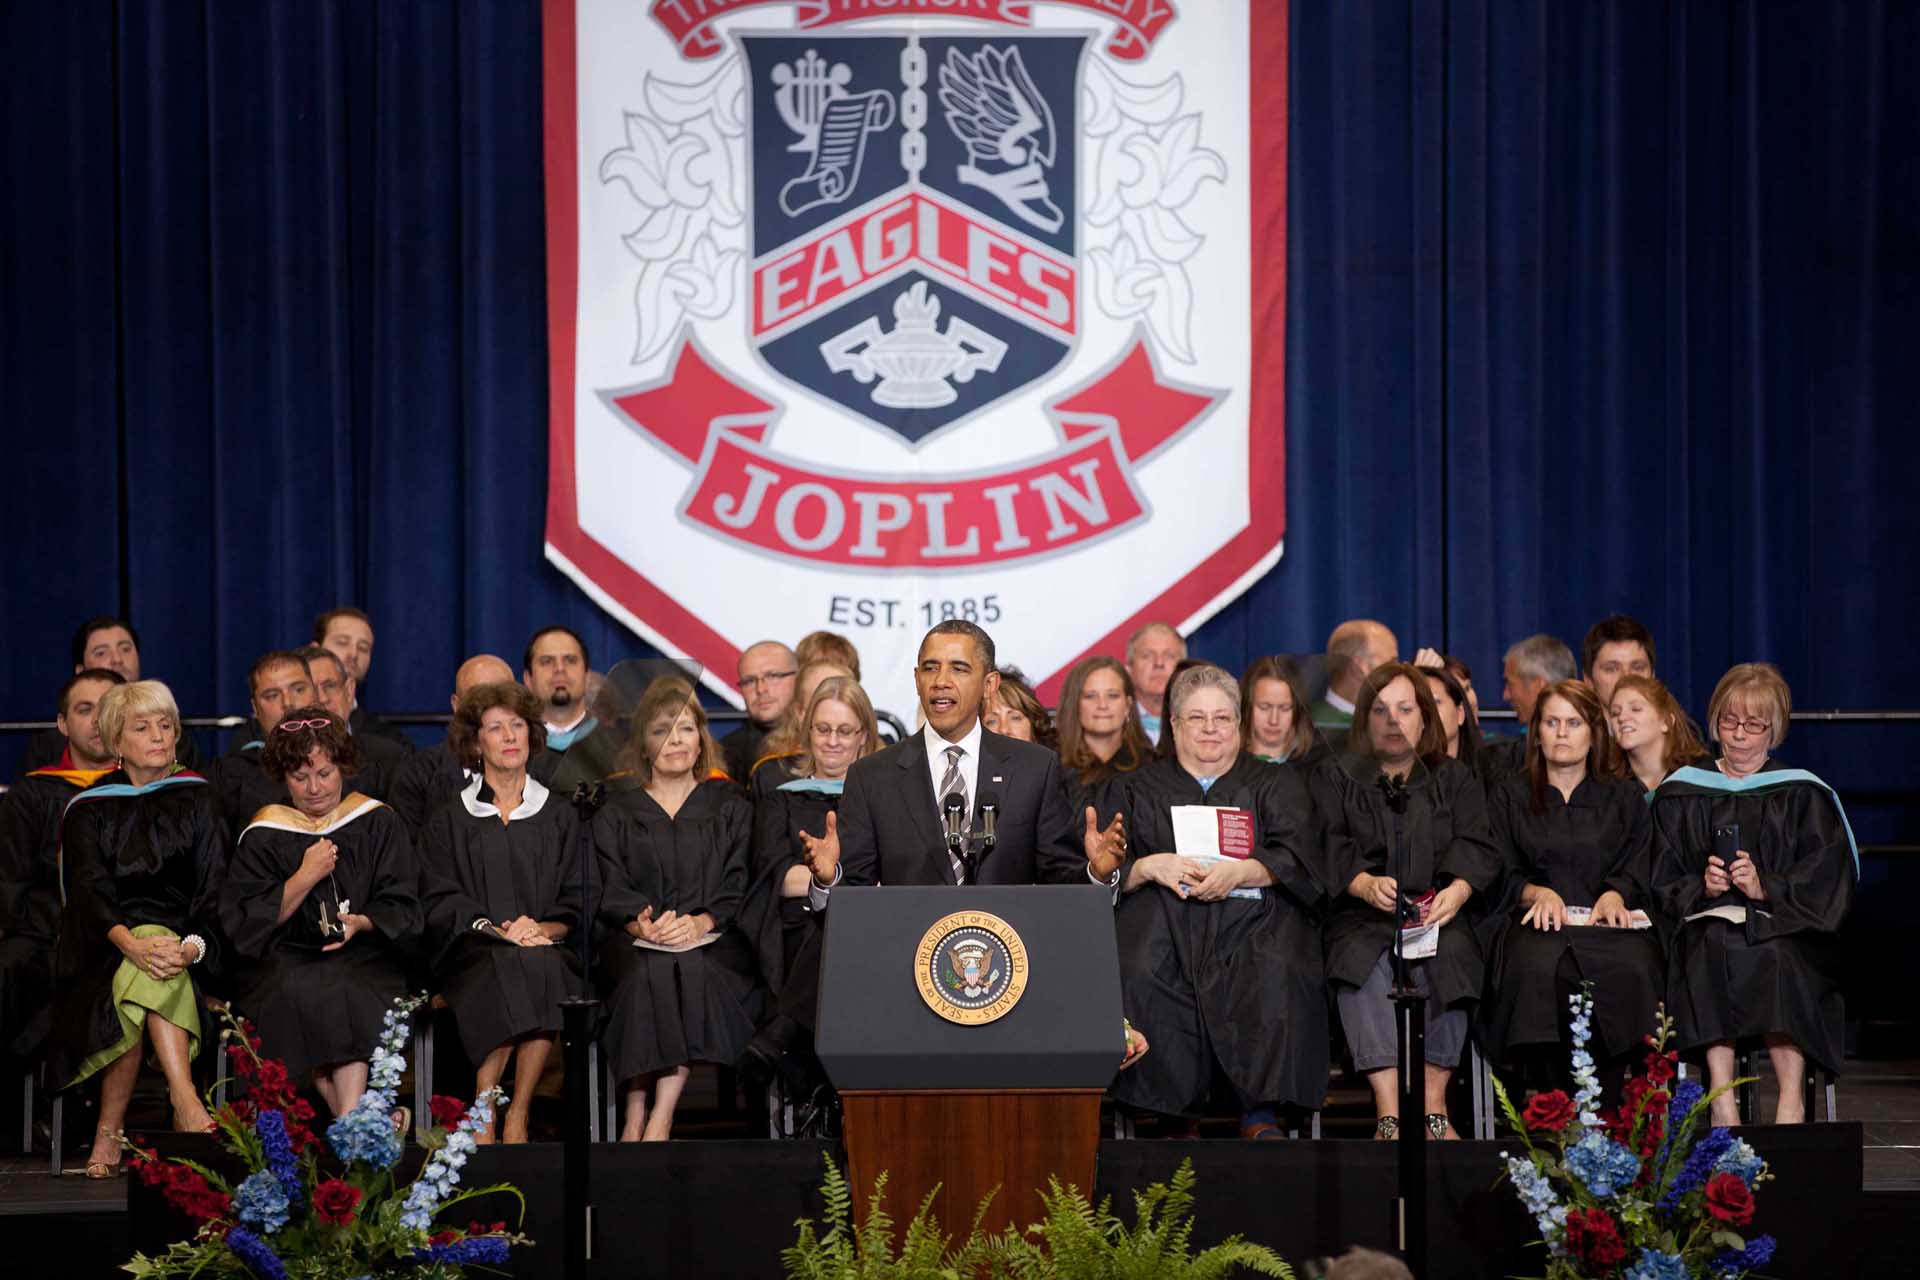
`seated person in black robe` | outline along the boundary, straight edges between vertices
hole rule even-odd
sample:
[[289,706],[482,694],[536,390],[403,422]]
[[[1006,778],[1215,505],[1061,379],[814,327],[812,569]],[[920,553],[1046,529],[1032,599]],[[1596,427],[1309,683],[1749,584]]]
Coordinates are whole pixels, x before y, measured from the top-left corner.
[[[1713,768],[1689,766],[1675,771],[1653,795],[1654,893],[1669,941],[1668,1003],[1682,1052],[1705,1050],[1710,1088],[1732,1081],[1738,1042],[1764,1043],[1779,1083],[1775,1123],[1803,1122],[1806,1060],[1837,1074],[1843,1054],[1842,954],[1839,934],[1858,884],[1857,847],[1837,796],[1812,773],[1783,767],[1768,756],[1785,735],[1792,703],[1787,683],[1771,664],[1751,663],[1735,666],[1720,680],[1709,704],[1708,730],[1723,750]],[[1713,1124],[1737,1123],[1737,1100],[1730,1090],[1712,1103]]]
[[312,646],[299,652],[307,662],[315,690],[315,703],[337,718],[356,741],[361,765],[354,777],[354,792],[372,799],[387,801],[398,775],[413,753],[411,743],[374,731],[361,732],[353,727],[355,685],[337,655],[322,647]]
[[776,789],[794,777],[792,770],[806,748],[804,714],[819,686],[828,679],[855,679],[850,669],[830,661],[819,661],[802,666],[796,685],[797,695],[781,723],[760,740],[758,755],[751,766],[745,786],[750,798],[758,808]]
[[787,722],[797,699],[797,680],[801,665],[794,651],[781,641],[761,640],[742,649],[737,667],[737,684],[749,718],[720,741],[726,769],[742,786],[749,786],[756,766],[769,752],[763,749],[766,738]]
[[600,782],[615,770],[614,758],[620,746],[619,738],[592,714],[588,688],[590,669],[586,643],[577,633],[563,626],[547,626],[534,634],[523,657],[522,679],[540,703],[545,742],[528,766],[532,776],[566,800],[581,783]]
[[[1493,1063],[1522,1070],[1531,1088],[1567,1087],[1570,997],[1590,983],[1594,1000],[1592,1054],[1604,1065],[1641,1051],[1664,996],[1666,962],[1652,928],[1632,928],[1632,911],[1650,912],[1651,824],[1639,785],[1616,775],[1613,746],[1599,701],[1585,682],[1566,681],[1552,686],[1538,697],[1526,740],[1532,749],[1525,772],[1496,785],[1488,795],[1493,843],[1504,859],[1506,875],[1495,919],[1486,995],[1477,1014],[1481,1044]],[[1601,1069],[1602,1082],[1617,1082],[1621,1071]]]
[[1057,745],[1071,809],[1076,814],[1089,804],[1096,809],[1097,822],[1103,827],[1119,814],[1124,800],[1118,779],[1156,758],[1155,748],[1143,729],[1131,675],[1124,664],[1107,655],[1095,655],[1079,661],[1064,678],[1056,721]]
[[[469,771],[454,754],[448,741],[444,741],[410,756],[398,770],[387,799],[418,840],[431,813],[455,801],[470,781]],[[511,683],[514,675],[505,660],[484,653],[470,658],[457,669],[450,704],[456,711],[462,696],[482,683]]]
[[798,955],[819,932],[822,917],[809,904],[810,876],[799,835],[824,836],[827,814],[836,813],[850,765],[881,748],[875,714],[863,689],[851,677],[833,677],[816,687],[803,716],[808,749],[778,762],[784,778],[756,801],[750,882],[741,920],[759,955],[763,982],[777,995]]
[[1441,655],[1435,655],[1435,662],[1415,664],[1426,679],[1437,709],[1446,743],[1446,754],[1471,770],[1476,769],[1482,753],[1481,737],[1476,715],[1466,688]]
[[1503,697],[1514,710],[1523,731],[1522,736],[1493,739],[1484,745],[1478,763],[1478,774],[1488,788],[1511,776],[1524,775],[1530,748],[1524,737],[1524,727],[1531,723],[1535,702],[1549,685],[1577,678],[1578,670],[1573,652],[1559,638],[1542,633],[1528,637],[1512,645],[1503,658]]
[[233,1005],[254,1023],[265,1056],[282,1060],[295,1083],[311,1082],[335,1116],[353,1109],[367,1088],[370,1051],[380,1040],[384,1015],[409,986],[402,949],[415,941],[419,926],[418,885],[410,835],[390,807],[346,787],[358,765],[361,742],[334,708],[294,708],[276,724],[262,753],[265,770],[289,789],[293,805],[267,805],[242,832],[219,898],[229,949]]
[[620,758],[615,787],[593,821],[600,881],[599,922],[607,931],[598,978],[605,1007],[603,1043],[613,1078],[626,1088],[621,1141],[665,1141],[692,1062],[732,1063],[753,1034],[761,1001],[756,950],[737,922],[748,884],[753,812],[744,792],[725,773],[690,683],[667,676],[648,684],[633,715],[634,737]]
[[[1230,1084],[1241,1106],[1244,1138],[1280,1137],[1277,1109],[1315,1110],[1324,1096],[1330,1055],[1319,917],[1327,896],[1321,863],[1324,851],[1310,798],[1299,770],[1275,766],[1241,750],[1240,686],[1228,672],[1205,663],[1174,676],[1166,699],[1175,753],[1125,776],[1122,787],[1132,855],[1125,865],[1116,922],[1124,1007],[1129,1022],[1150,1032],[1156,1049],[1112,1086],[1121,1103],[1166,1114],[1195,1116],[1205,1108],[1216,1071]],[[1183,856],[1176,848],[1174,807],[1201,806],[1237,811],[1245,825],[1246,852],[1236,852],[1226,837],[1219,860]]]
[[404,753],[412,753],[412,743],[403,730],[368,711],[358,703],[357,694],[367,687],[375,636],[371,619],[363,610],[350,606],[340,606],[317,616],[312,633],[312,643],[329,651],[337,658],[347,678],[349,690],[346,714],[349,730],[364,743],[370,738],[378,738],[396,745]]
[[[1392,1138],[1399,1133],[1397,1039],[1390,995],[1397,901],[1435,894],[1422,911],[1423,922],[1438,926],[1437,955],[1407,962],[1412,981],[1426,989],[1425,1123],[1436,1138],[1455,1138],[1446,1113],[1446,1085],[1465,1045],[1469,1011],[1483,989],[1484,957],[1467,903],[1496,886],[1500,863],[1491,843],[1484,792],[1470,771],[1444,754],[1444,739],[1426,679],[1416,668],[1396,661],[1373,668],[1358,687],[1352,728],[1343,750],[1316,767],[1309,782],[1327,841],[1327,870],[1336,893],[1325,926],[1327,967],[1350,1051],[1375,1096],[1377,1137]],[[1405,783],[1406,811],[1397,821],[1379,784],[1382,776]]]
[[27,772],[0,800],[0,1057],[24,1061],[37,1057],[47,1034],[54,954],[61,912],[58,857],[61,816],[74,796],[116,767],[102,740],[98,722],[99,701],[108,689],[125,682],[115,670],[89,667],[71,677],[60,690],[56,724],[66,744],[56,761]]
[[1620,753],[1616,771],[1624,778],[1635,782],[1644,796],[1654,791],[1674,770],[1709,759],[1683,708],[1668,688],[1654,676],[1627,675],[1614,682],[1607,717]]
[[218,782],[224,816],[231,831],[240,831],[260,809],[273,804],[289,804],[286,787],[268,774],[260,762],[268,735],[291,708],[312,705],[316,699],[312,675],[305,658],[293,651],[272,651],[258,658],[249,673],[252,719],[240,731],[218,766]]
[[[119,617],[99,616],[87,619],[76,628],[71,641],[72,672],[76,675],[87,670],[107,670],[128,682],[143,678],[138,634],[132,623]],[[15,783],[37,768],[57,767],[68,749],[68,738],[57,726],[34,733],[26,741],[16,765]],[[176,752],[177,761],[189,770],[204,771],[205,762],[192,735],[183,730]]]
[[180,769],[174,757],[179,719],[172,693],[158,681],[139,681],[107,689],[99,712],[102,741],[123,765],[71,799],[63,819],[60,858],[64,904],[56,956],[56,999],[48,1041],[47,1076],[56,1088],[70,1087],[97,1074],[102,1078],[98,1125],[87,1169],[88,1177],[110,1177],[121,1158],[117,1140],[146,1045],[165,1074],[176,1131],[205,1131],[210,1121],[190,1071],[201,1044],[199,977],[219,962],[218,884],[227,862],[227,835],[212,788],[200,776]]
[[1300,673],[1287,659],[1266,655],[1251,663],[1240,681],[1240,707],[1243,751],[1268,763],[1291,763],[1303,770],[1311,768],[1325,752],[1312,721]]
[[[478,685],[460,700],[449,737],[455,756],[473,766],[474,777],[455,803],[431,815],[419,853],[429,946],[435,950],[437,985],[452,1011],[464,1051],[477,1065],[477,1093],[499,1084],[511,1059],[515,1076],[500,1136],[506,1143],[526,1142],[533,1094],[561,1027],[560,1002],[577,990],[575,947],[555,945],[577,928],[587,888],[580,883],[575,809],[528,773],[527,762],[542,746],[541,703],[521,685],[501,683]],[[492,1141],[491,1126],[480,1139]]]

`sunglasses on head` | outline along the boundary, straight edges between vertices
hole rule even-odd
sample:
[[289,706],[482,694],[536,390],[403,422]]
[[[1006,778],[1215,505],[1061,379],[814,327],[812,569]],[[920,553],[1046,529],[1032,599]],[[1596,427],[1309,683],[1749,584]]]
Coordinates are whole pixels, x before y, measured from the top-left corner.
[[276,727],[278,731],[296,731],[309,728],[316,729],[328,727],[333,721],[329,718],[314,718],[305,720],[289,721],[283,721]]

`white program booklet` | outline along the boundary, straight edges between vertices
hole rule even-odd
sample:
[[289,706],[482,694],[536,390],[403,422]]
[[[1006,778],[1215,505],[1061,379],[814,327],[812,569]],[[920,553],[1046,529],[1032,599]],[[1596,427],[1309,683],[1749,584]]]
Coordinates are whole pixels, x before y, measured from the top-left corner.
[[[1588,927],[1592,925],[1593,908],[1574,906],[1565,907],[1566,925],[1573,927]],[[1650,929],[1653,924],[1646,912],[1637,909],[1629,912],[1632,930]]]
[[[1250,857],[1254,846],[1254,821],[1251,812],[1243,809],[1201,805],[1176,805],[1171,808],[1176,854],[1202,862],[1242,861]],[[1263,891],[1256,887],[1240,887],[1229,892],[1230,897],[1258,900]]]
[[637,938],[631,940],[634,947],[669,953],[680,953],[706,946],[717,940],[721,935],[721,931],[711,931],[692,941],[675,946],[664,945]]

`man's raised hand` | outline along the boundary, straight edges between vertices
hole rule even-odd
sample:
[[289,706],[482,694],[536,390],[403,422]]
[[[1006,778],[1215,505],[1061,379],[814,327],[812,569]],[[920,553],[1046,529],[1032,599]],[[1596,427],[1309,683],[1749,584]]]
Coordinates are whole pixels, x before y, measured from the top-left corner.
[[826,828],[823,836],[815,837],[803,831],[796,832],[804,850],[803,857],[816,885],[824,888],[832,883],[838,870],[841,852],[837,828],[837,814],[829,812],[826,817]]
[[1083,844],[1090,870],[1095,878],[1103,881],[1109,880],[1125,859],[1127,846],[1123,815],[1118,812],[1104,830],[1098,828],[1096,808],[1089,806],[1085,810],[1085,827],[1083,835]]

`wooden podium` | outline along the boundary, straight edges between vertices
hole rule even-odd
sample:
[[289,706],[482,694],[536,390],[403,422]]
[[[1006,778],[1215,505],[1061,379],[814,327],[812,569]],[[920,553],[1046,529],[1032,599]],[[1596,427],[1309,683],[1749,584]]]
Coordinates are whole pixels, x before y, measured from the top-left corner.
[[1125,1051],[1110,895],[1098,886],[846,888],[835,893],[827,922],[817,1040],[819,1055],[841,1096],[850,1180],[861,1219],[876,1176],[888,1173],[886,1204],[895,1221],[905,1223],[937,1185],[934,1211],[949,1234],[963,1234],[984,1196],[999,1188],[982,1227],[1025,1226],[1041,1219],[1040,1193],[1054,1176],[1091,1194],[1098,1146],[1100,1101]]

